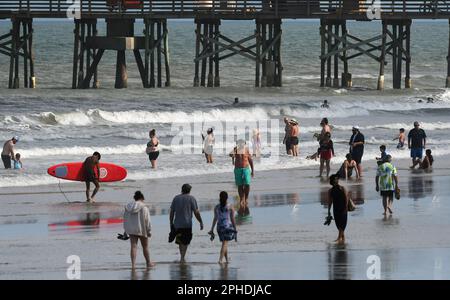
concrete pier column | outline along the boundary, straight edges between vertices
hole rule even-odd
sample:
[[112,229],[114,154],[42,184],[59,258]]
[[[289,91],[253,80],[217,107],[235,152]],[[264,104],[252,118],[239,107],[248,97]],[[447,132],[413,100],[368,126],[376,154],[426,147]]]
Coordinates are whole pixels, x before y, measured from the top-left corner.
[[124,50],[121,50],[117,51],[116,74],[115,83],[115,88],[119,89],[123,88],[127,88],[127,84],[128,76],[127,72],[126,63],[125,51]]

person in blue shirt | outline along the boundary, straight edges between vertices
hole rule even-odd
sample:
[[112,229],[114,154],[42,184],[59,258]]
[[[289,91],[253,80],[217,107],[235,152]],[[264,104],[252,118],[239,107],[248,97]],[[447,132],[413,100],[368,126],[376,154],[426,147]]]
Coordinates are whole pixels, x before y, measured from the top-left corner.
[[23,165],[21,161],[21,157],[20,153],[16,153],[14,163],[14,169],[22,169],[23,167]]

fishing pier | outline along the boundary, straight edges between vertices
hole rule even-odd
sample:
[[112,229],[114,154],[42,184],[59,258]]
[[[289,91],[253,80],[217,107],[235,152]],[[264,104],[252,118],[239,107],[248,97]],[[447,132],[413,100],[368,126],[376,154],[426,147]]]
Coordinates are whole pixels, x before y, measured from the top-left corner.
[[[10,58],[8,88],[36,88],[35,56],[33,42],[33,19],[73,18],[73,62],[72,89],[98,88],[98,67],[105,51],[115,51],[117,55],[115,78],[115,88],[127,88],[127,73],[126,52],[133,52],[143,88],[170,86],[169,32],[167,19],[192,19],[195,24],[195,56],[193,60],[193,86],[220,87],[220,61],[239,55],[254,62],[255,87],[282,86],[283,73],[282,50],[282,21],[286,19],[319,19],[318,38],[320,42],[320,87],[352,87],[351,59],[364,55],[376,61],[379,65],[377,88],[383,90],[386,66],[392,71],[392,87],[396,89],[412,87],[410,72],[411,61],[410,48],[411,25],[415,19],[448,19],[450,28],[450,1],[416,0],[332,0],[328,1],[316,0],[0,0],[0,18],[12,21],[9,32],[0,32],[0,54]],[[221,33],[221,20],[255,20],[255,25],[250,34],[235,40]],[[363,39],[347,32],[347,21],[372,21],[381,20],[380,32],[375,36]],[[450,87],[450,37],[448,43],[446,87]],[[134,28],[136,20],[144,22],[144,31],[136,35]],[[98,35],[97,26],[98,22],[106,22],[106,33],[102,36]]]

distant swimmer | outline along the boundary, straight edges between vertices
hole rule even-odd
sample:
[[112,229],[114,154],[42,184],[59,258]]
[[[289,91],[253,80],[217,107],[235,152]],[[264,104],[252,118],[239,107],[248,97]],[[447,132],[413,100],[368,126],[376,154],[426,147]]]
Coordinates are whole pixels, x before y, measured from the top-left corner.
[[328,109],[329,108],[329,104],[327,100],[325,99],[322,104],[321,107],[321,108],[325,108]]
[[237,97],[234,98],[234,103],[232,104],[236,105],[239,104],[239,98]]
[[[99,183],[100,173],[99,163],[101,156],[99,152],[94,152],[92,156],[87,157],[84,162],[83,167],[85,175],[86,191],[87,202],[91,203],[92,202],[96,202],[94,198],[98,191],[100,187]],[[96,186],[93,192],[90,196],[90,181]]]
[[15,157],[14,148],[15,144],[19,141],[19,137],[15,136],[13,138],[5,142],[1,154],[1,156],[5,169],[11,169],[12,165],[11,166],[11,161],[15,161]]
[[432,97],[428,97],[426,98],[427,102],[428,103],[434,103],[434,98]]
[[399,131],[399,135],[395,138],[392,140],[398,140],[397,149],[402,149],[404,148],[406,139],[405,130],[404,128],[400,128]]

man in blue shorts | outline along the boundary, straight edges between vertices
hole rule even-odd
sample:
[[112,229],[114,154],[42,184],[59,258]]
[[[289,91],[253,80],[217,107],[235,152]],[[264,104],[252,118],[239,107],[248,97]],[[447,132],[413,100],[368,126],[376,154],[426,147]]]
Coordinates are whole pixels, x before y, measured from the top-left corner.
[[408,138],[408,147],[411,151],[410,156],[411,156],[413,165],[410,167],[413,168],[415,164],[420,163],[423,156],[423,150],[426,146],[426,134],[424,130],[420,128],[420,126],[419,122],[415,121],[414,124],[414,128],[409,131]]

